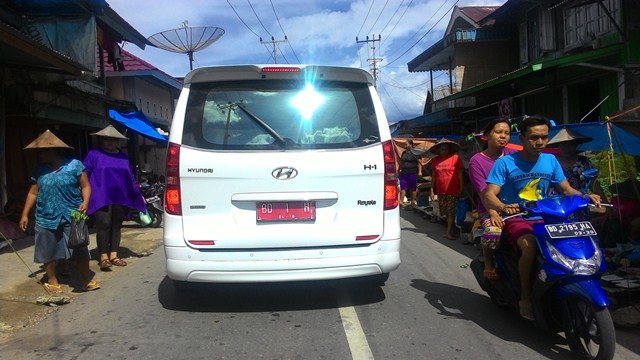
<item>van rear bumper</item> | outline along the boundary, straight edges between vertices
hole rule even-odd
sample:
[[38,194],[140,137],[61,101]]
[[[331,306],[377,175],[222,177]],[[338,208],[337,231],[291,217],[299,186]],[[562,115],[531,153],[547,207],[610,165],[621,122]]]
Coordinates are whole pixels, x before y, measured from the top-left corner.
[[180,281],[221,283],[266,282],[341,279],[388,273],[398,268],[400,261],[399,249],[400,239],[375,242],[366,247],[322,248],[286,250],[268,250],[262,249],[229,251],[201,251],[188,247],[165,246],[166,271],[169,278]]

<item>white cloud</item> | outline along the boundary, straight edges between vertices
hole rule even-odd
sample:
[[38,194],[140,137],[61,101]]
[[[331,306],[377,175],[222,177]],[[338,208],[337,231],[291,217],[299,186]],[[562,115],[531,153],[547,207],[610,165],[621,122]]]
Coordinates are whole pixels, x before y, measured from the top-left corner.
[[[184,20],[188,20],[190,26],[217,26],[225,30],[225,34],[216,42],[207,48],[194,54],[194,67],[229,64],[273,63],[272,46],[260,43],[258,35],[267,43],[273,34],[275,41],[284,40],[283,28],[290,43],[278,43],[277,62],[297,63],[296,57],[305,63],[361,67],[370,70],[367,60],[373,56],[371,49],[356,43],[356,35],[362,41],[367,36],[382,36],[382,42],[376,42],[376,58],[381,57],[378,87],[390,123],[422,114],[429,80],[429,73],[407,73],[407,63],[441,38],[450,16],[449,12],[436,24],[441,17],[456,1],[419,0],[392,1],[386,2],[366,0],[351,1],[345,0],[273,0],[269,2],[260,0],[245,1],[241,0],[216,1],[204,0],[163,0],[152,1],[108,0],[110,6],[144,36],[179,27]],[[182,77],[190,70],[187,55],[170,53],[149,46],[143,51],[130,43],[124,48],[172,76]],[[505,1],[462,1],[457,2],[457,6],[494,5]],[[247,25],[246,27],[234,12],[229,3]],[[279,18],[275,18],[272,2]],[[431,32],[418,41],[433,26]],[[410,2],[412,7],[404,12]]]

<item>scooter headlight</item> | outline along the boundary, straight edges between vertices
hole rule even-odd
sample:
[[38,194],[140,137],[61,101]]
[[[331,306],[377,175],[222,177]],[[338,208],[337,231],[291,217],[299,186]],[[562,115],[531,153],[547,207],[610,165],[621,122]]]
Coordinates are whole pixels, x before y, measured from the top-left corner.
[[595,251],[593,256],[588,259],[574,259],[566,256],[559,251],[551,244],[547,242],[548,249],[553,260],[557,263],[561,264],[576,275],[593,275],[599,270],[602,257],[601,252],[597,246],[595,246]]

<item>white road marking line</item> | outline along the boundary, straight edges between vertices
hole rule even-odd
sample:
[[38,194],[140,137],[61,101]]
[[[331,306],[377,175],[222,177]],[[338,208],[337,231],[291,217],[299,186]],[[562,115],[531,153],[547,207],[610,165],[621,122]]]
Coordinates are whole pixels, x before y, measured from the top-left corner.
[[374,358],[359,320],[355,308],[351,304],[351,300],[344,286],[339,286],[336,290],[336,298],[340,315],[352,356],[352,359],[357,360],[372,360]]

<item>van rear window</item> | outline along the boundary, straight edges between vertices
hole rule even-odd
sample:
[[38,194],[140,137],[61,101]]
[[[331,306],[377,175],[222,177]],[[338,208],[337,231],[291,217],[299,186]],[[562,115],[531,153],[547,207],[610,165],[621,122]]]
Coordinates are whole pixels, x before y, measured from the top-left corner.
[[376,115],[369,89],[366,84],[330,81],[307,83],[297,80],[252,80],[239,82],[191,83],[183,131],[183,144],[200,148],[226,150],[239,150],[330,149],[359,147],[380,141]]

